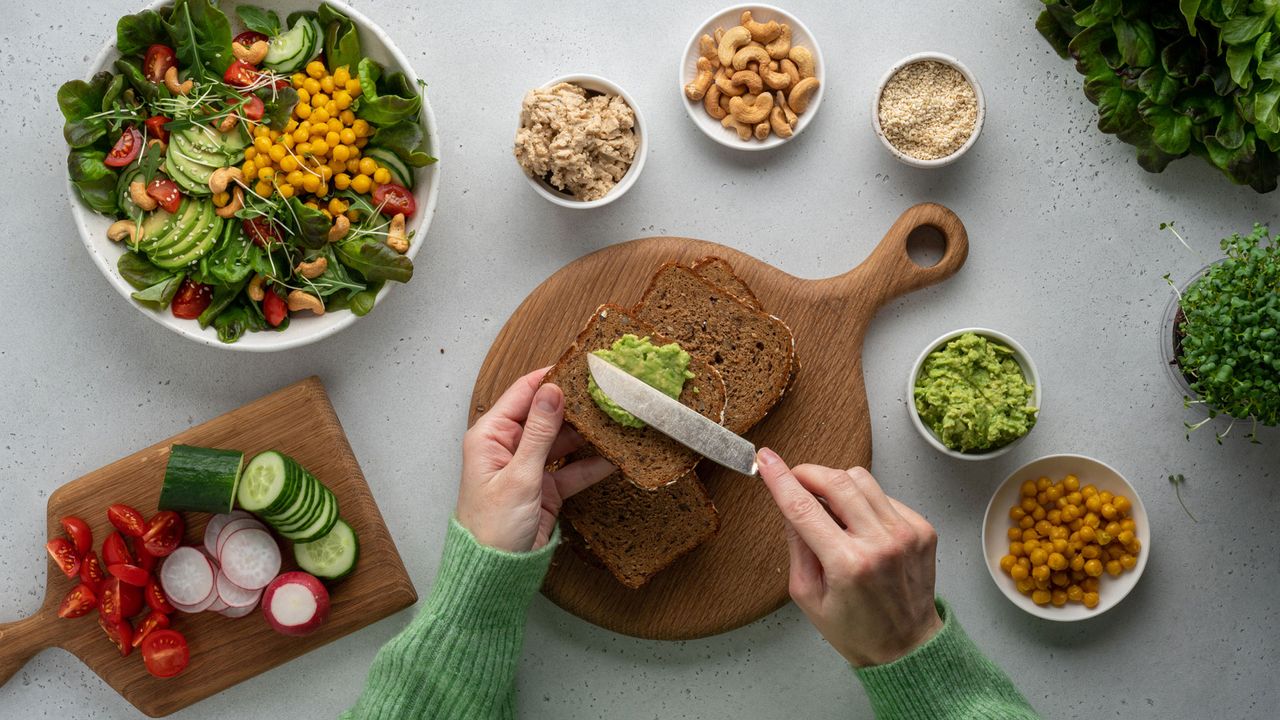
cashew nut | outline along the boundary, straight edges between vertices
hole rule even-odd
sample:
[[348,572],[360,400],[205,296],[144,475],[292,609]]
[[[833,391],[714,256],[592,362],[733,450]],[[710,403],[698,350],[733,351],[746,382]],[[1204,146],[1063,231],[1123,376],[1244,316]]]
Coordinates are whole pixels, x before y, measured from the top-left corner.
[[790,108],[782,91],[776,92],[776,106],[782,109],[784,117],[788,125],[794,126],[797,121],[798,117],[794,111]]
[[315,296],[300,290],[293,290],[288,294],[286,302],[289,310],[294,312],[304,310],[309,310],[318,315],[323,315],[325,310],[323,302],[319,298]]
[[815,61],[811,52],[808,48],[801,46],[796,46],[791,48],[788,54],[788,58],[795,63],[800,75],[800,79],[803,79],[815,76]]
[[722,93],[719,98],[719,104],[724,114],[728,113],[729,106],[729,102],[733,97]]
[[766,50],[762,47],[748,46],[737,51],[732,58],[732,66],[735,71],[739,71],[747,68],[749,62],[754,62],[758,64],[757,68],[768,66],[770,58]]
[[255,274],[246,287],[246,292],[249,299],[255,302],[261,302],[265,296],[264,285],[266,280],[266,276],[259,274]]
[[732,128],[736,130],[738,135],[741,140],[749,140],[752,136],[754,130],[752,126],[744,123],[740,122],[731,115],[726,115],[721,121],[722,126],[726,128]]
[[342,239],[346,235],[350,228],[350,220],[344,215],[341,214],[335,217],[334,222],[329,231],[327,238],[330,243],[336,242]]
[[215,214],[219,217],[226,219],[235,218],[235,214],[244,207],[244,194],[241,187],[238,185],[234,187],[231,201],[224,206],[215,210]]
[[780,70],[785,73],[790,77],[790,85],[794,86],[801,78],[800,73],[795,63],[790,58],[784,58],[779,62]]
[[708,88],[712,83],[714,75],[712,66],[710,60],[705,57],[698,57],[697,64],[698,73],[694,80],[685,86],[684,90],[687,97],[693,101],[700,101],[705,95]]
[[774,104],[773,96],[766,93],[758,96],[750,105],[741,98],[733,98],[730,102],[730,115],[742,123],[753,125],[766,121]]
[[790,138],[793,134],[793,130],[790,124],[787,122],[785,112],[781,106],[775,105],[770,114],[770,125],[773,131],[781,138]]
[[754,134],[757,140],[761,140],[762,141],[766,139],[770,133],[770,125],[767,120],[757,124],[754,129]]
[[728,112],[720,106],[720,99],[722,95],[719,86],[712,84],[708,89],[703,101],[704,108],[708,115],[717,120],[722,119]]
[[409,245],[405,233],[405,217],[402,213],[398,213],[392,218],[386,241],[387,245],[400,254],[404,254],[408,251]]
[[773,60],[781,60],[787,57],[791,48],[791,44],[792,32],[789,24],[783,23],[780,27],[780,33],[775,39],[767,43],[765,49]]
[[819,88],[819,80],[815,77],[806,77],[794,86],[788,96],[788,103],[791,109],[798,115],[804,113],[808,106],[813,96]]
[[722,39],[725,33],[724,29],[721,27],[717,27],[714,31],[714,41],[716,45],[717,49],[717,62],[718,60],[718,46]]
[[243,171],[238,167],[230,166],[217,169],[211,175],[209,179],[208,184],[210,191],[215,194],[226,192],[228,188],[235,182],[243,181]]
[[242,61],[255,66],[261,63],[265,58],[269,50],[269,42],[262,40],[257,40],[247,47],[240,43],[236,42],[232,43],[233,56]]
[[752,12],[746,9],[741,15],[740,20],[740,24],[748,30],[753,40],[763,43],[766,43],[776,38],[781,31],[781,27],[777,22],[772,20],[766,23],[760,23],[752,18]]
[[224,133],[229,133],[235,128],[239,119],[236,113],[230,111],[221,121],[218,126],[219,130]]
[[745,86],[746,90],[754,94],[758,94],[762,92],[763,88],[763,83],[759,74],[746,70],[734,72],[730,79],[734,85]]
[[309,279],[313,279],[323,274],[328,268],[327,258],[321,256],[310,262],[302,262],[297,266],[296,271],[303,277]]
[[778,71],[774,66],[779,64],[775,61],[767,65],[762,67],[760,74],[764,85],[774,90],[782,90],[790,87],[792,80],[791,76],[787,73]]
[[737,26],[725,32],[718,45],[718,56],[722,66],[729,66],[737,50],[751,41],[751,32],[743,26]]
[[119,242],[123,240],[127,237],[131,244],[136,243],[140,230],[138,224],[129,219],[115,221],[107,230],[107,238],[114,242]]
[[708,59],[711,63],[713,68],[718,68],[720,64],[716,41],[709,34],[703,34],[699,39],[699,55]]
[[746,92],[746,88],[735,84],[725,68],[721,67],[718,71],[715,77],[714,82],[724,96],[738,96]]
[[185,95],[190,92],[194,85],[193,80],[189,78],[180,84],[178,81],[178,71],[176,66],[172,66],[165,71],[164,78],[164,85],[173,93],[179,95]]
[[146,192],[146,185],[140,181],[135,181],[130,183],[129,188],[129,195],[132,202],[140,209],[147,212],[155,210],[158,205],[157,201]]

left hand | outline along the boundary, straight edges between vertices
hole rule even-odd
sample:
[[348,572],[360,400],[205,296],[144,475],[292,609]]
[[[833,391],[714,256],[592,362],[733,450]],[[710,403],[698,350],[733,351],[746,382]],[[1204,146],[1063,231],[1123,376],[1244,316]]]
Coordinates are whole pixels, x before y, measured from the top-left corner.
[[501,397],[463,436],[463,466],[456,513],[457,520],[482,544],[510,552],[524,552],[541,548],[548,542],[564,500],[616,471],[606,459],[595,456],[565,466],[552,473],[545,467],[584,445],[584,439],[570,426],[563,424],[564,393],[555,384],[538,385],[549,368],[543,368],[518,379]]

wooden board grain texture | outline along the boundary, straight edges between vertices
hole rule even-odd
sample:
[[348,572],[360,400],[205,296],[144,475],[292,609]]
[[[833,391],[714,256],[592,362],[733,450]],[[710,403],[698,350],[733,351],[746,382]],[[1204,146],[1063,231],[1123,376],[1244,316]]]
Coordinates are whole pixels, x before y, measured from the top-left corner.
[[[90,473],[57,489],[47,501],[48,537],[62,536],[59,518],[70,514],[83,518],[93,529],[96,552],[111,529],[105,508],[120,501],[149,515],[155,513],[170,445],[176,443],[243,450],[247,457],[272,448],[294,457],[337,495],[341,515],[358,534],[361,553],[354,574],[330,587],[332,605],[329,620],[314,633],[300,638],[283,636],[271,630],[259,610],[242,619],[228,619],[214,613],[175,614],[173,627],[185,635],[191,647],[191,665],[178,677],[160,680],[148,674],[137,649],[123,659],[99,628],[96,612],[76,620],[56,617],[61,598],[76,584],[49,562],[46,595],[42,607],[30,618],[0,625],[0,684],[8,680],[33,654],[47,647],[61,647],[79,658],[138,709],[152,717],[164,716],[335,640],[413,604],[418,597],[320,380],[312,376]],[[186,512],[186,544],[200,544],[209,514]],[[280,540],[285,571],[295,569],[289,542]],[[35,542],[32,552],[44,550]]]
[[[816,463],[835,467],[870,466],[872,448],[870,422],[861,363],[862,340],[876,311],[891,299],[949,278],[964,264],[968,249],[967,233],[958,217],[942,205],[927,203],[906,209],[863,263],[842,275],[816,280],[800,279],[730,247],[704,241],[677,237],[653,237],[613,245],[572,262],[540,284],[518,308],[497,335],[474,386],[470,415],[473,423],[520,374],[554,363],[600,304],[612,302],[629,307],[638,301],[652,274],[666,261],[690,263],[709,254],[727,259],[769,312],[784,320],[794,331],[800,370],[790,390],[773,412],[745,436],[758,446],[769,446],[793,463]],[[699,469],[722,517],[721,533],[672,565],[639,590],[626,589],[606,571],[583,561],[567,547],[560,547],[542,591],[562,608],[592,623],[627,635],[659,639],[688,639],[725,632],[769,614],[787,602],[788,555],[782,519],[763,484],[706,462]],[[907,238],[920,227],[936,228],[947,244],[941,261],[929,268],[918,266],[907,254]]]

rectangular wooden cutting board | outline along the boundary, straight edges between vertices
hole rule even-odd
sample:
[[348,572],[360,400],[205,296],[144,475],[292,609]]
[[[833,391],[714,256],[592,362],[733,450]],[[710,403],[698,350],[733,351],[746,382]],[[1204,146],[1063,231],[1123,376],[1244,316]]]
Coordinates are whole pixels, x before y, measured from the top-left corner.
[[[325,624],[308,637],[286,637],[271,630],[259,610],[242,619],[228,619],[214,613],[175,614],[173,626],[187,637],[191,650],[191,665],[175,679],[157,679],[147,672],[137,650],[123,659],[96,623],[96,612],[78,619],[60,619],[56,613],[63,595],[75,585],[50,562],[45,602],[33,617],[0,626],[0,683],[6,680],[41,648],[59,646],[75,655],[142,712],[154,718],[172,713],[368,625],[417,602],[415,590],[320,380],[312,376],[90,473],[57,489],[48,500],[48,537],[61,536],[60,517],[73,514],[91,524],[96,549],[111,530],[105,509],[114,502],[132,505],[148,516],[155,512],[170,445],[175,443],[242,450],[249,456],[272,448],[295,458],[336,494],[341,515],[358,534],[361,554],[354,574],[331,586],[331,615]],[[187,523],[185,544],[200,544],[208,514],[182,513]],[[288,542],[280,540],[286,570],[296,569]]]

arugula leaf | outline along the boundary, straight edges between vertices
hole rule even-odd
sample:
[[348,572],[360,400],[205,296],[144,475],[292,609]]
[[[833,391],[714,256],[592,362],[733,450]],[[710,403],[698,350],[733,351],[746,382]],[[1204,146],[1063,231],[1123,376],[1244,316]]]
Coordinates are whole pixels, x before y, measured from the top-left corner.
[[115,191],[118,180],[118,174],[103,163],[106,156],[103,151],[90,149],[77,149],[68,154],[68,171],[72,184],[83,201],[96,212],[114,216],[118,211]]
[[133,299],[156,310],[162,310],[168,307],[173,298],[177,293],[185,276],[185,273],[178,273],[143,290],[130,294]]
[[229,22],[225,14],[209,0],[175,0],[171,14],[165,25],[180,65],[198,76],[219,81],[233,59],[231,48],[232,35]]
[[64,126],[64,137],[69,145],[74,148],[81,148],[91,145],[107,133],[107,121],[92,116],[102,111],[104,97],[114,78],[110,72],[102,71],[93,76],[90,81],[73,80],[62,84],[57,93],[57,101],[66,122]]
[[379,128],[371,140],[370,145],[391,150],[408,164],[414,167],[421,167],[437,162],[437,159],[428,153],[427,136],[418,120],[406,120],[390,126]]
[[327,3],[321,3],[317,15],[319,21],[324,28],[324,53],[330,67],[335,69],[341,67],[356,68],[363,56],[358,31],[355,25],[346,15]]
[[173,274],[154,265],[141,254],[131,251],[126,251],[117,262],[117,270],[122,278],[137,290],[143,290],[168,280]]
[[372,239],[360,238],[350,238],[337,244],[336,250],[339,260],[350,269],[356,271],[365,279],[372,282],[387,280],[405,283],[412,279],[413,269],[412,261],[406,256],[400,254],[383,243]]
[[170,39],[165,27],[165,19],[156,10],[145,10],[136,14],[121,17],[117,24],[117,35],[116,48],[122,57],[143,56],[148,48],[154,44],[168,44]]
[[[372,59],[365,57],[360,60],[357,74],[361,85],[362,95],[358,99],[357,116],[378,127],[394,125],[405,120],[415,118],[420,110],[421,98],[416,92],[410,92],[406,95],[386,94],[379,94],[378,82],[382,73],[381,67]],[[404,75],[397,73],[387,79],[393,80],[397,75],[403,80]],[[403,87],[394,88],[403,92]],[[403,85],[398,80],[396,85]]]
[[271,38],[280,34],[282,29],[278,15],[273,11],[264,9],[250,5],[238,5],[235,11],[238,18],[247,29],[261,33]]

